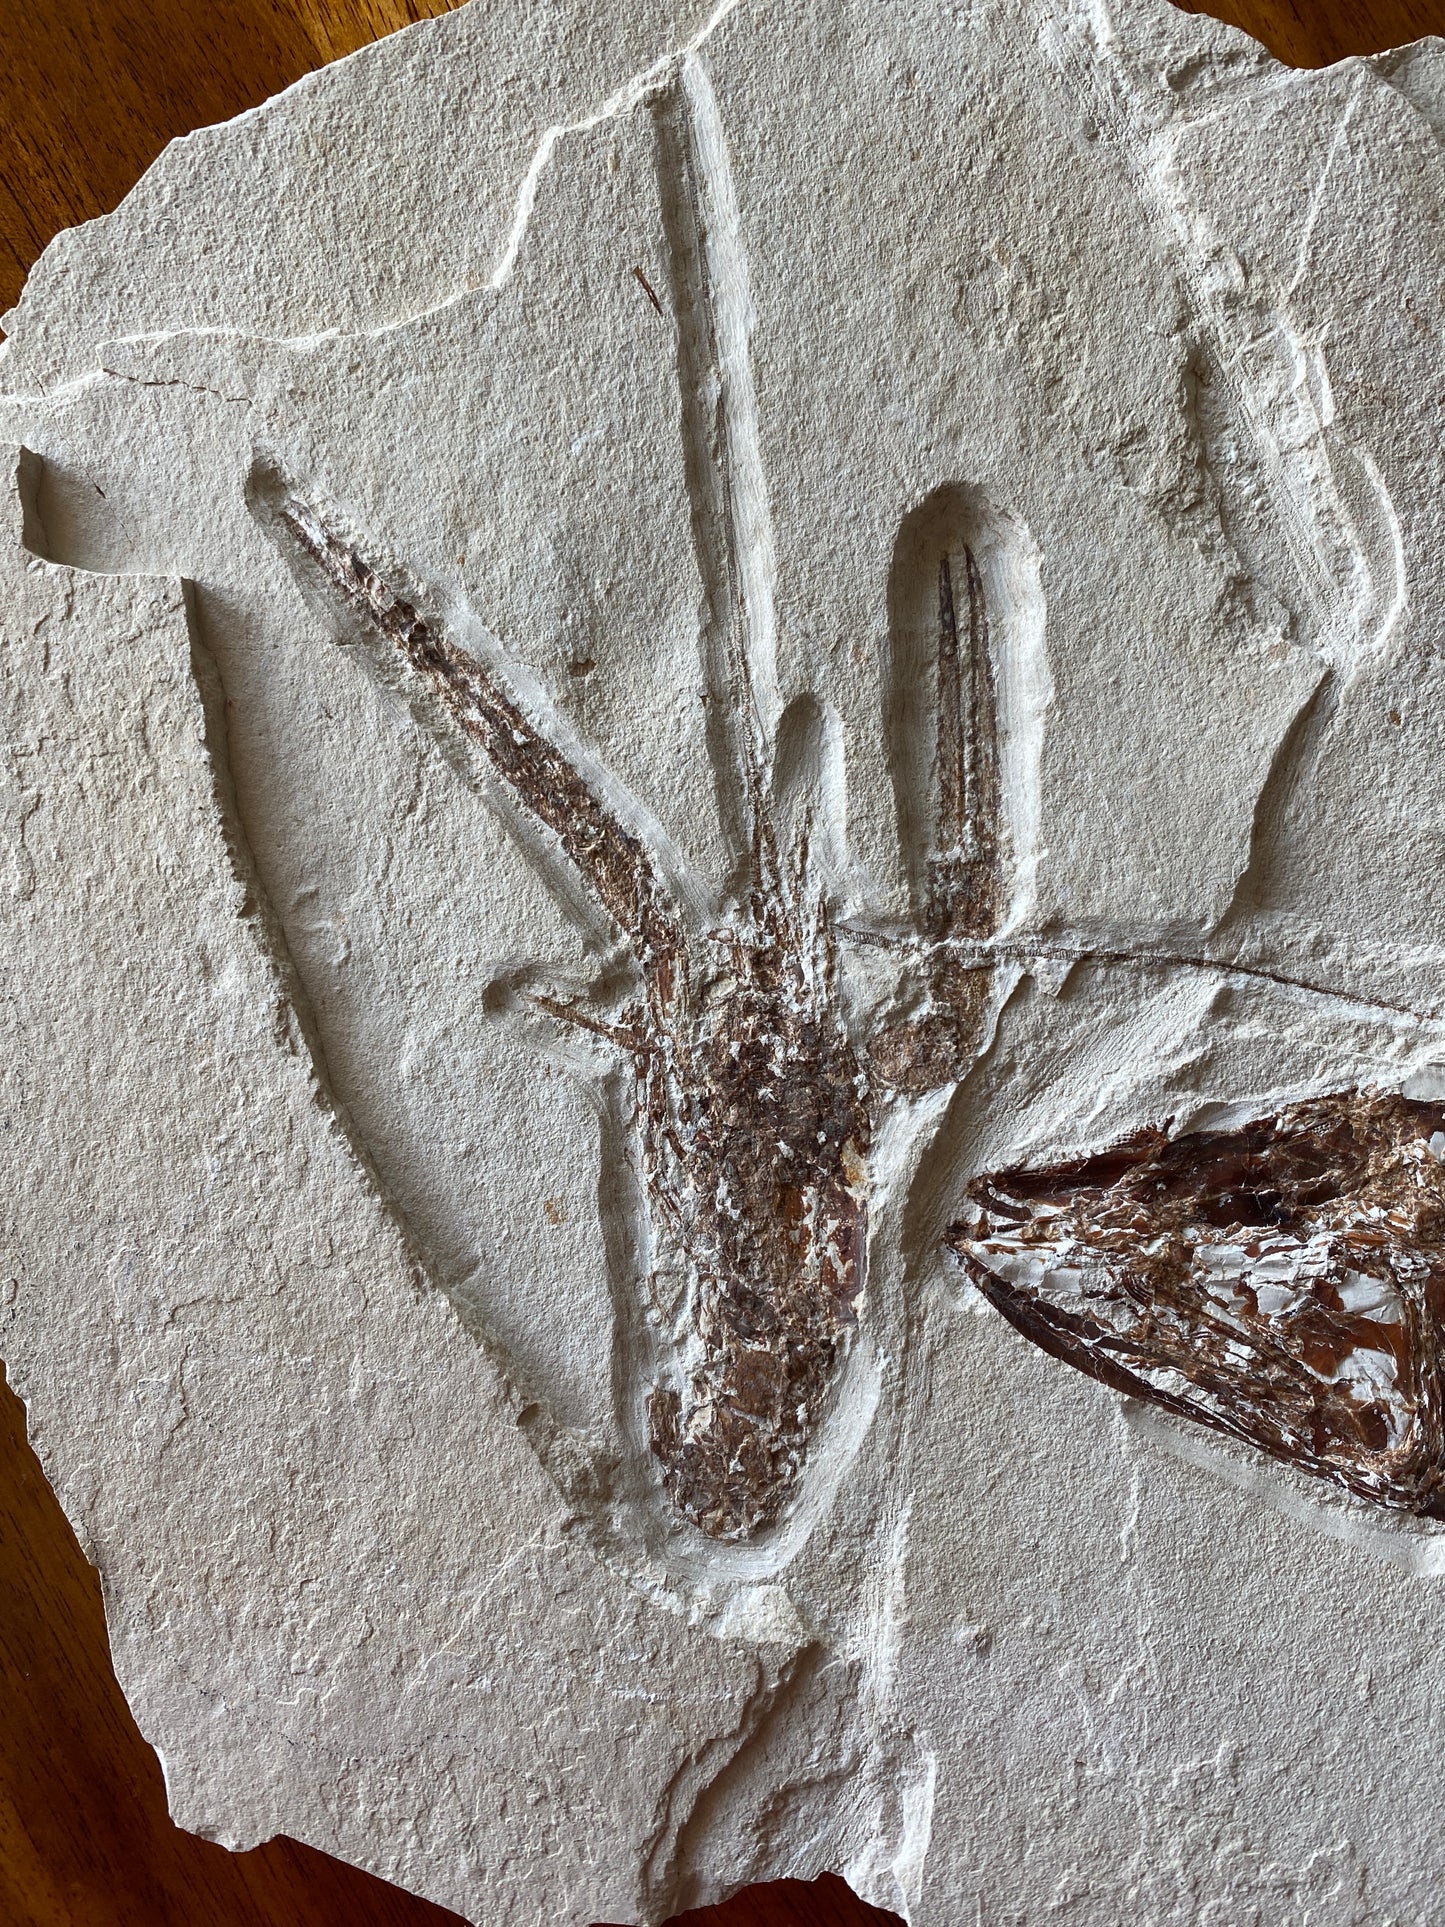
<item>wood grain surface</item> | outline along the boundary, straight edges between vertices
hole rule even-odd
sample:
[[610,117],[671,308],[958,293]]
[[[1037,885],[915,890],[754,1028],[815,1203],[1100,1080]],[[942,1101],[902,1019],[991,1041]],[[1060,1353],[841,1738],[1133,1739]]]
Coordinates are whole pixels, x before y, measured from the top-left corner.
[[[168,1818],[158,1764],[134,1725],[111,1670],[98,1585],[26,1444],[20,1403],[0,1384],[0,1918],[10,1927],[443,1927],[456,1917],[284,1838],[239,1856],[177,1830]],[[0,5],[0,308],[12,306],[28,269],[55,231],[113,208],[168,139],[256,104],[315,67],[410,22],[445,11],[450,0],[49,0],[35,6]],[[1187,10],[1214,13],[1260,38],[1281,58],[1306,67],[1445,31],[1445,0],[1212,0]],[[692,1927],[879,1927],[894,1918],[862,1906],[838,1879],[780,1882],[679,1918]]]
[[1280,59],[1302,67],[1324,66],[1349,55],[1382,51],[1433,34],[1445,34],[1445,0],[1208,0],[1208,4],[1194,4],[1192,0],[1175,0],[1185,11],[1211,14],[1254,35]]

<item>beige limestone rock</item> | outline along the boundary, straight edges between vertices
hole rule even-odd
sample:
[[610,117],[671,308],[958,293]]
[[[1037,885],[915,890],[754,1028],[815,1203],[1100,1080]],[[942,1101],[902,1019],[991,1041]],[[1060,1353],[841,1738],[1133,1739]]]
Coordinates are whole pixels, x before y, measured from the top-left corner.
[[[1024,1343],[944,1262],[943,1237],[975,1172],[1102,1147],[1150,1123],[1186,1132],[1354,1086],[1445,1095],[1440,783],[1442,46],[1292,74],[1240,36],[1155,0],[568,7],[558,3],[419,26],[168,152],[115,215],[56,241],[6,326],[0,432],[18,451],[0,553],[3,599],[6,1276],[0,1342],[48,1472],[103,1577],[118,1671],[185,1825],[241,1846],[285,1830],[489,1923],[655,1921],[753,1879],[832,1868],[913,1923],[1428,1920],[1438,1891],[1444,1550],[1433,1524],[1397,1520],[1122,1401]],[[678,1509],[648,1440],[648,1390],[685,1383],[704,1343],[636,1115],[638,960],[584,866],[285,536],[288,490],[478,664],[644,854],[698,956],[745,944],[749,825],[768,818],[823,935],[798,968],[857,1054],[870,1119],[853,1184],[868,1218],[866,1284],[764,1528],[719,1540]],[[975,555],[998,707],[997,903],[980,1029],[927,1089],[889,1086],[870,1048],[925,1004],[937,588],[929,543]],[[737,992],[720,966],[685,1014],[704,1037]]]

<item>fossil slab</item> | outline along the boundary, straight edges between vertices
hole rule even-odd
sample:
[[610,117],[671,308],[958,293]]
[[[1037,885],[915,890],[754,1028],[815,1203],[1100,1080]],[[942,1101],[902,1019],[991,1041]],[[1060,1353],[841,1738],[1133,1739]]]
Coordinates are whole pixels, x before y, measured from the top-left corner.
[[185,1825],[240,1846],[285,1830],[489,1923],[654,1921],[752,1880],[831,1868],[914,1923],[1428,1919],[1445,1865],[1435,1814],[1445,1696],[1440,1377],[1445,921],[1440,902],[1442,226],[1445,47],[1292,74],[1240,36],[1155,0],[578,6],[554,0],[420,25],[167,152],[117,213],[55,242],[8,323],[0,370],[3,499],[6,1255],[0,1343],[49,1474],[103,1577],[117,1669]]

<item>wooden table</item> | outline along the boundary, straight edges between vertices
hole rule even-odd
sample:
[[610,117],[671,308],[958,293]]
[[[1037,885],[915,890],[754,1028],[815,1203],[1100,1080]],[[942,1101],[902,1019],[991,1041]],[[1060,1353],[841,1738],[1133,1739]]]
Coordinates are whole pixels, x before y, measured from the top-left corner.
[[[284,1838],[239,1856],[177,1830],[167,1816],[158,1764],[134,1725],[111,1671],[98,1585],[25,1442],[19,1401],[0,1384],[0,1918],[15,1927],[441,1927],[456,1917]],[[12,305],[30,265],[56,230],[112,209],[168,139],[256,104],[311,69],[412,21],[445,11],[450,0],[46,0],[29,8],[13,0],[0,24],[0,308]],[[1312,66],[1445,30],[1445,0],[1212,0],[1207,10],[1257,35],[1283,59]],[[892,1920],[856,1902],[839,1880],[777,1883],[685,1917],[691,1927],[864,1927]]]

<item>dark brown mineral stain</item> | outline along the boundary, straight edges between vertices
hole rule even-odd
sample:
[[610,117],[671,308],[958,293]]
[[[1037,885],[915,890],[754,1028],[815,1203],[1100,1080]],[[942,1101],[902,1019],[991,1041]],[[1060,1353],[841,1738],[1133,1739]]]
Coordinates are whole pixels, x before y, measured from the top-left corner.
[[776,1521],[799,1479],[809,1438],[860,1316],[865,1292],[866,1171],[871,1132],[867,1089],[839,1012],[833,939],[802,848],[785,870],[765,807],[754,809],[751,891],[722,926],[692,940],[650,853],[481,662],[459,648],[311,505],[264,477],[258,488],[295,558],[308,557],[326,593],[419,677],[522,805],[549,833],[632,949],[639,995],[613,1020],[539,994],[532,1000],[558,1018],[581,1025],[630,1054],[636,1085],[635,1122],[657,1268],[684,1276],[686,1311],[670,1370],[665,1366],[649,1398],[650,1442],[678,1511],[714,1539],[741,1539]]
[[1235,1131],[1177,1137],[1147,1130],[1097,1157],[980,1178],[969,1189],[977,1220],[952,1227],[948,1243],[981,1293],[1033,1344],[1108,1385],[1239,1440],[1381,1505],[1430,1517],[1445,1517],[1445,1108],[1372,1093],[1348,1093],[1303,1103]]
[[659,316],[665,316],[664,308],[654,288],[640,265],[635,265],[632,269],[632,274],[650,303]]

